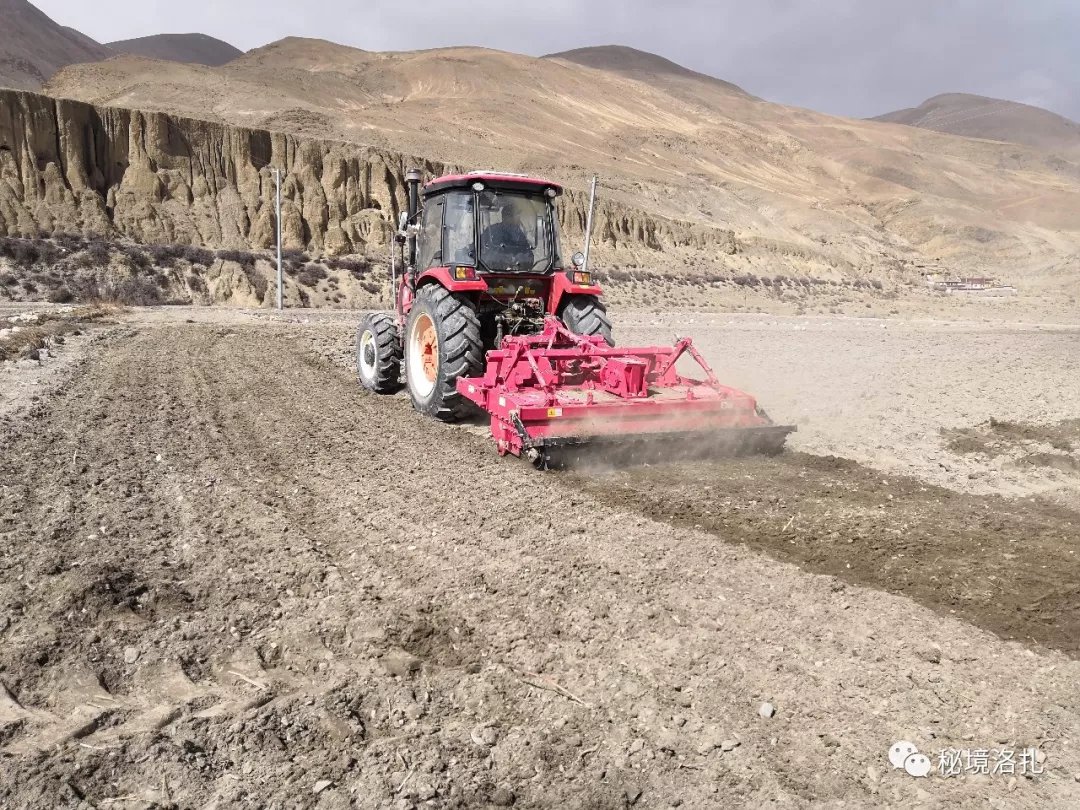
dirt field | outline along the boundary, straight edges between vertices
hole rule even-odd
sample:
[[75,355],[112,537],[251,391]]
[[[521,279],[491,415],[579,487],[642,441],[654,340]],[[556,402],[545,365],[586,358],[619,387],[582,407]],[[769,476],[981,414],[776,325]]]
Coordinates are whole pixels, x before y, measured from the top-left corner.
[[[790,453],[778,458],[542,472],[496,455],[477,426],[440,426],[415,414],[404,399],[362,393],[350,368],[351,317],[326,313],[286,316],[191,309],[140,311],[69,350],[84,353],[38,379],[38,398],[7,405],[0,438],[0,806],[580,807],[869,806],[1073,807],[1080,800],[1079,513],[1072,421],[1080,417],[1075,328],[713,316],[629,316],[617,324],[620,343],[669,338],[673,330],[694,333],[723,380],[750,388],[778,421],[799,423]],[[902,738],[926,751],[1036,747],[1045,758],[1041,774],[914,778],[887,765],[887,748]],[[26,370],[3,368],[0,386]]]

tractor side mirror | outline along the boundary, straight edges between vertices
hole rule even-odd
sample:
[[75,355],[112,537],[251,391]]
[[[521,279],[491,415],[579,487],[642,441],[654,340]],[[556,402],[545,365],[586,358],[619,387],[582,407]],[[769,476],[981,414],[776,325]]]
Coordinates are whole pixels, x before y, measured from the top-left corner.
[[574,266],[578,268],[582,267],[584,265],[585,257],[582,252],[578,251],[573,254],[571,258],[571,261]]

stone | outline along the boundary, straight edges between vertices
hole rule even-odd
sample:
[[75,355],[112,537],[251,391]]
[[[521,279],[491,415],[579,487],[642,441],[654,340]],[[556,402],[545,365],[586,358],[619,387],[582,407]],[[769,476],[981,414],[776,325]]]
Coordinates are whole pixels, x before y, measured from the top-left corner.
[[125,663],[132,664],[138,660],[140,653],[138,649],[134,647],[129,646],[124,648],[123,657]]
[[698,736],[695,743],[695,749],[699,754],[704,755],[722,747],[725,738],[719,726],[715,724],[707,724],[701,731]]
[[758,713],[762,718],[767,719],[771,718],[775,715],[776,709],[771,703],[765,702],[759,708]]
[[332,785],[332,780],[325,780],[316,781],[313,788],[313,793],[317,795],[324,791]]
[[678,734],[674,730],[665,728],[656,735],[655,742],[656,746],[659,750],[673,752],[677,750],[679,738]]
[[433,799],[438,795],[435,787],[429,783],[422,783],[417,787],[416,794],[417,799],[421,801],[427,801]]
[[491,724],[482,724],[473,728],[470,734],[470,737],[473,743],[482,747],[490,747],[495,745],[498,740],[498,731]]
[[724,752],[729,752],[733,750],[740,745],[740,741],[731,739],[726,739],[721,742],[721,750]]
[[419,658],[404,650],[397,649],[391,651],[384,655],[380,662],[387,673],[393,676],[404,677],[420,670],[422,662]]
[[916,655],[922,660],[935,664],[939,664],[942,659],[942,653],[940,648],[935,645],[922,645],[916,649]]
[[506,787],[500,786],[493,791],[491,795],[491,803],[497,806],[502,807],[512,806],[516,800],[516,796],[513,791]]

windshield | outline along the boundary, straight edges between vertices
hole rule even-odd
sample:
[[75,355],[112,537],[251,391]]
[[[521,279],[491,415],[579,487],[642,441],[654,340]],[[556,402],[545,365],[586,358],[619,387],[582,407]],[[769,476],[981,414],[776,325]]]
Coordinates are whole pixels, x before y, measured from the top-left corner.
[[545,272],[552,267],[557,257],[553,203],[545,196],[487,190],[479,194],[480,268],[490,272]]

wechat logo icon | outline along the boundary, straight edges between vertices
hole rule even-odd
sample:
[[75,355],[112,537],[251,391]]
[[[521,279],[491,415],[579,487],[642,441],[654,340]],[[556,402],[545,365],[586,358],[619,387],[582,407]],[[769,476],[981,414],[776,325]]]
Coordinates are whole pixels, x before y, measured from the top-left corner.
[[901,769],[914,777],[927,777],[931,770],[931,762],[928,756],[919,752],[913,743],[906,741],[898,741],[891,746],[888,753],[889,763],[897,770]]

